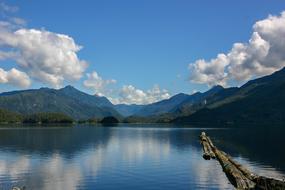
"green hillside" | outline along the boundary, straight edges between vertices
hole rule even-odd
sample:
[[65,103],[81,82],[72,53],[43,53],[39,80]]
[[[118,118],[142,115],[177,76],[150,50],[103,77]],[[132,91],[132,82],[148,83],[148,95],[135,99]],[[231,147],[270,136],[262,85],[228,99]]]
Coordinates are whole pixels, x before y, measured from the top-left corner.
[[23,118],[23,116],[21,114],[9,111],[4,109],[0,109],[0,123],[13,123],[22,122]]
[[250,81],[238,89],[236,92],[229,96],[218,101],[215,101],[209,104],[202,109],[190,115],[176,118],[173,122],[194,123],[207,123],[230,124],[242,124],[246,123],[259,124],[285,124],[285,69],[282,69],[274,74],[254,80]]
[[69,86],[60,90],[46,88],[36,89],[34,90],[16,91],[5,93],[0,94],[0,108],[19,113],[26,115],[27,114],[32,114],[45,112],[49,112],[62,113],[67,115],[75,119],[101,118],[108,116],[113,116],[120,117],[120,114],[112,108],[107,106],[112,105],[106,98],[103,98],[86,94],[72,87]]

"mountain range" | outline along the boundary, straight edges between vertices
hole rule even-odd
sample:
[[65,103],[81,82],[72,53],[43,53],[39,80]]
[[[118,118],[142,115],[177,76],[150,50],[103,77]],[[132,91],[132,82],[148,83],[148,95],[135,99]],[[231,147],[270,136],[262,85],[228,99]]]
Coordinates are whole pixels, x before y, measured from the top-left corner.
[[87,94],[71,86],[67,86],[60,89],[45,88],[6,92],[0,94],[0,108],[12,112],[23,114],[30,114],[48,112],[52,112],[63,113],[77,120],[84,120],[92,118],[101,118],[109,116],[113,116],[125,122],[167,122],[190,123],[215,123],[219,124],[224,123],[230,124],[235,123],[285,123],[285,68],[276,72],[271,75],[252,80],[240,87],[223,88],[222,86],[215,86],[203,93],[198,92],[191,95],[180,93],[169,98],[161,101],[146,105],[130,105],[122,104],[114,105],[105,97]]
[[[276,125],[285,125],[285,67],[281,70],[276,72],[271,75],[250,81],[239,88],[232,89],[227,89],[209,98],[208,104],[198,111],[192,114],[185,116],[177,117],[173,122],[184,123],[200,123],[233,124],[253,124]],[[216,98],[221,97],[223,98]]]
[[54,112],[63,113],[77,120],[81,119],[102,118],[108,116],[122,117],[113,107],[112,109],[113,105],[107,98],[87,94],[78,90],[71,86],[67,86],[63,88],[58,90],[54,89],[44,88],[28,90],[7,92],[0,94],[0,108],[22,114],[31,114],[43,112]]

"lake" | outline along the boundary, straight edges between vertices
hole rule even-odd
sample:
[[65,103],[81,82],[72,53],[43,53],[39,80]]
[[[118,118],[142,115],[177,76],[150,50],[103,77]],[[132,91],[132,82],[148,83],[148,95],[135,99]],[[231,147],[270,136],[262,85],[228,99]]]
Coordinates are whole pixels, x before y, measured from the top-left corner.
[[111,190],[115,189],[134,190],[167,190],[173,189],[177,190],[196,189],[234,189],[228,181],[220,166],[216,160],[205,161],[202,157],[202,150],[199,140],[200,131],[205,131],[212,139],[215,145],[229,154],[236,160],[258,174],[272,177],[285,178],[285,140],[284,135],[285,130],[280,128],[234,129],[221,129],[209,128],[205,129],[167,125],[122,125],[112,127],[88,126],[62,127],[26,127],[0,128],[0,189],[9,189],[13,186],[25,186],[28,190],[33,189],[37,190],[42,189],[56,190],[66,189],[70,190],[81,189]]

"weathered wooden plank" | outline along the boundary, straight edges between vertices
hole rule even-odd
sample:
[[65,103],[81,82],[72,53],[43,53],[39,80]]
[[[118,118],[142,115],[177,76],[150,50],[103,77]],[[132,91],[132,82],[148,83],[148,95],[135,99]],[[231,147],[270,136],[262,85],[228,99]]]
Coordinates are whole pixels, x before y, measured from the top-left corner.
[[234,160],[233,160],[231,156],[222,151],[215,147],[211,140],[206,134],[205,132],[202,132],[200,136],[201,142],[203,146],[203,152],[204,150],[203,158],[205,154],[207,157],[205,158],[209,159],[212,157],[210,152],[212,152],[219,162],[223,169],[223,170],[231,183],[238,189],[249,190],[247,189],[272,190],[285,190],[285,181],[277,179],[260,176],[251,172],[245,167]]
[[205,132],[202,132],[202,134],[200,136],[201,143],[203,148],[203,158],[206,160],[210,160],[211,158],[215,158],[215,155],[209,143],[206,135]]
[[256,185],[254,182],[249,179],[232,163],[228,158],[224,152],[220,151],[217,149],[214,150],[214,151],[218,160],[230,182],[238,189],[254,189]]
[[285,181],[283,180],[282,180],[271,178],[266,177],[262,176],[259,176],[254,180],[256,184],[256,189],[261,190],[285,190]]
[[233,159],[231,156],[225,153],[224,153],[227,158],[236,168],[242,172],[244,176],[245,176],[249,179],[253,181],[254,180],[259,176],[255,174],[250,171],[245,167],[234,160]]

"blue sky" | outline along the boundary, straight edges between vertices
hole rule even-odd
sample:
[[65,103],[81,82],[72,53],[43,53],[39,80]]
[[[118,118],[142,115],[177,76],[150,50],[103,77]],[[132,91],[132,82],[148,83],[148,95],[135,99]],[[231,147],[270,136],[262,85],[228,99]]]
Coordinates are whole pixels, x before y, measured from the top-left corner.
[[[12,1],[0,1],[4,4],[11,7],[19,7],[14,11],[7,11],[1,19],[7,21],[12,17],[22,18],[26,23],[13,30],[17,30],[22,27],[28,29],[45,30],[53,33],[69,35],[78,45],[83,47],[80,51],[76,51],[79,60],[85,60],[89,66],[82,72],[82,76],[71,81],[67,79],[62,81],[61,86],[71,84],[88,93],[101,93],[115,99],[122,95],[121,89],[125,86],[125,91],[140,90],[147,95],[147,91],[165,89],[168,95],[173,95],[180,92],[191,93],[196,90],[205,91],[212,85],[225,84],[222,78],[210,84],[208,80],[197,79],[190,76],[193,72],[193,68],[189,70],[189,65],[199,59],[205,59],[209,65],[209,60],[216,57],[220,53],[226,53],[230,51],[234,43],[238,42],[247,43],[251,38],[253,31],[253,27],[256,22],[267,18],[269,14],[278,16],[285,8],[285,3],[281,0],[264,1],[258,0],[245,1],[209,0],[198,1],[180,0],[108,0],[104,1],[94,0],[75,1],[61,0],[37,1],[38,0],[20,1],[10,0]],[[103,81],[104,90],[99,92],[95,85],[83,85],[87,74],[96,71]],[[44,82],[35,77],[26,68],[25,72],[29,75],[31,82],[28,88],[37,88],[42,86],[55,87],[48,82]],[[20,66],[12,59],[2,59],[1,68],[7,71],[12,68],[20,70],[24,66]],[[19,89],[19,86],[4,82],[0,87],[0,91]],[[234,85],[241,84],[245,81],[237,81],[232,77],[226,85]],[[120,102],[131,103],[140,103],[140,101],[130,101],[122,98]],[[269,73],[263,70],[248,78]],[[165,93],[157,93],[157,97],[152,97],[155,102],[161,94],[167,97]],[[135,88],[129,89],[130,85]]]

